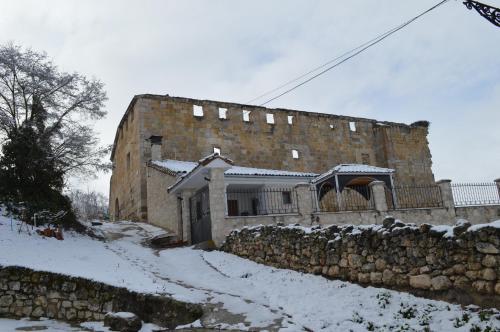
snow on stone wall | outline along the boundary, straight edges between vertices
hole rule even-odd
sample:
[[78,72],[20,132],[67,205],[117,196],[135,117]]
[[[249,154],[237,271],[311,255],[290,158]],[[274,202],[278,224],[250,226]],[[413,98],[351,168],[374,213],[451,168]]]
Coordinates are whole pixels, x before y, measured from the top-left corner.
[[37,271],[30,269],[16,266],[0,267],[0,317],[30,317],[34,318],[45,317],[71,322],[96,321],[102,321],[107,312],[127,311],[137,314],[142,320],[173,329],[176,325],[189,323],[201,317],[202,313],[201,306],[180,302],[173,299],[152,294],[141,294],[121,288],[82,278],[72,277],[55,273]]
[[288,226],[260,226],[242,229],[231,233],[222,247],[224,251],[262,263],[281,268],[286,268],[364,284],[409,291],[418,295],[446,300],[463,304],[475,304],[487,307],[500,308],[500,221],[480,226],[476,225],[471,227],[469,223],[463,221],[454,226],[432,226],[428,224],[416,225],[403,223],[387,217],[382,225],[354,226],[350,225],[338,226],[334,225],[323,229]]

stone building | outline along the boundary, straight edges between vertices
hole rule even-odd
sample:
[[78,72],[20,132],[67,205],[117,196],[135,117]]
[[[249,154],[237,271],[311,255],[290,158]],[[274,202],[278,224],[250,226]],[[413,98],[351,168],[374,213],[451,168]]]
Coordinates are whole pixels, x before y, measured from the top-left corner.
[[411,125],[328,114],[281,109],[276,109],[222,102],[155,95],[137,95],[131,101],[117,129],[111,157],[114,166],[110,186],[110,210],[112,216],[144,221],[148,220],[147,189],[147,164],[149,160],[169,159],[185,161],[196,161],[212,153],[216,149],[242,166],[294,171],[323,173],[339,163],[359,163],[395,169],[395,182],[400,183],[432,183],[434,179],[431,167],[432,162],[427,140],[428,122],[417,122]]
[[[362,164],[390,170],[392,185],[435,185],[434,178],[431,168],[432,163],[427,138],[429,123],[425,121],[416,122],[411,125],[345,116],[283,109],[273,109],[249,105],[147,94],[134,96],[118,127],[111,156],[113,170],[110,185],[110,212],[112,219],[128,219],[149,222],[166,228],[179,235],[184,232],[182,238],[190,240],[190,232],[186,230],[189,219],[182,221],[191,212],[190,199],[185,193],[168,190],[199,165],[198,161],[211,154],[221,154],[231,161],[229,168],[246,169],[241,176],[246,177],[237,189],[269,190],[269,184],[292,187],[301,182],[311,182],[314,177],[324,173],[341,164]],[[235,212],[248,214],[258,210],[254,205],[243,212],[234,201],[226,196],[222,202],[226,217]],[[348,200],[348,194],[334,190],[331,196],[340,203],[341,199]],[[207,188],[211,177],[203,176],[198,184]],[[367,185],[375,177],[365,177],[365,181],[350,184]],[[247,204],[263,205],[262,199],[255,198]],[[357,191],[363,196],[370,202],[370,193]],[[283,172],[295,172],[297,176],[283,175]],[[280,199],[291,201],[286,192]],[[224,174],[224,179],[235,178],[230,174]],[[223,189],[228,190],[228,181]],[[258,171],[249,173],[250,168]]]

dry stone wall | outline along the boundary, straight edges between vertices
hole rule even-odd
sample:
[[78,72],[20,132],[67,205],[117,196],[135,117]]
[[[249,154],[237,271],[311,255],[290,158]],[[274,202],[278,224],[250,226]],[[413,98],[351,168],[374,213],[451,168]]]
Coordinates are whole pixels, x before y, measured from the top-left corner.
[[94,321],[102,321],[107,312],[133,312],[144,321],[170,328],[180,325],[189,323],[201,317],[202,311],[200,306],[177,301],[173,299],[152,294],[143,294],[130,291],[124,288],[116,287],[82,278],[73,277],[49,272],[41,272],[21,267],[11,266],[7,267],[0,267],[0,317],[30,317],[35,318],[46,317],[71,322]]
[[388,217],[381,226],[330,226],[326,228],[305,228],[298,226],[260,226],[234,231],[228,236],[221,250],[265,264],[281,268],[286,268],[364,284],[410,291],[418,295],[461,303],[500,308],[500,229],[492,225],[472,226],[469,231],[470,224],[462,222],[453,227],[405,224]]

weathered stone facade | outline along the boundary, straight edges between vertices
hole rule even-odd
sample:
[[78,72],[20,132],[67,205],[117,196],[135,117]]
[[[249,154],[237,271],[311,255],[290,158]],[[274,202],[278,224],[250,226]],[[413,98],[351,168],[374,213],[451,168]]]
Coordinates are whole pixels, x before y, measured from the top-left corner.
[[[146,168],[152,156],[150,136],[162,137],[161,158],[194,161],[214,152],[214,148],[219,148],[223,154],[243,166],[321,173],[340,163],[363,163],[396,169],[396,182],[409,184],[432,183],[434,179],[431,167],[432,162],[427,140],[428,122],[418,122],[410,125],[343,116],[282,109],[276,109],[222,102],[153,95],[138,95],[133,98],[117,130],[111,159],[114,165],[110,186],[110,212],[112,217],[147,221],[148,214]],[[193,105],[203,106],[203,116],[193,116]],[[219,118],[219,108],[227,109],[225,119]],[[275,123],[269,124],[266,120],[267,113],[273,115]],[[249,121],[243,121],[243,111],[250,111]],[[292,150],[297,150],[299,157],[293,159]]]
[[[181,216],[179,214],[183,210],[179,208],[180,202],[175,195],[169,195],[166,189],[176,181],[176,177],[166,172],[160,168],[150,164],[147,170],[147,206],[155,207],[148,210],[148,222],[171,232],[178,233],[180,239],[182,237],[178,229],[183,225],[179,225]],[[185,210],[189,212],[189,207]]]
[[180,302],[173,299],[152,294],[142,294],[86,279],[47,272],[36,271],[21,267],[10,266],[8,267],[0,267],[0,317],[30,317],[35,318],[46,317],[70,322],[97,321],[103,320],[106,313],[123,311],[135,313],[144,321],[170,328],[174,328],[178,325],[189,323],[201,317],[202,313],[201,306]]
[[427,224],[412,226],[387,218],[382,225],[373,227],[335,226],[309,231],[301,227],[269,226],[252,227],[232,232],[223,246],[223,250],[261,263],[283,268],[287,268],[365,284],[396,289],[408,290],[416,294],[454,301],[464,304],[472,303],[487,307],[500,307],[500,229],[492,226],[484,226],[471,231],[466,231],[470,225],[463,223],[453,227],[453,236],[445,236],[447,228],[434,228]]

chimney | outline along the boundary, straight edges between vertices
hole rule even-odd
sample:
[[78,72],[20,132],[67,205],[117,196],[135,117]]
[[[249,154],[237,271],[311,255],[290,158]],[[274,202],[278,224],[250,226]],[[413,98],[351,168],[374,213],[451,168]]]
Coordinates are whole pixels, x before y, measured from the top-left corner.
[[150,136],[149,140],[151,144],[151,160],[162,160],[162,151],[161,153],[162,147],[162,136]]

